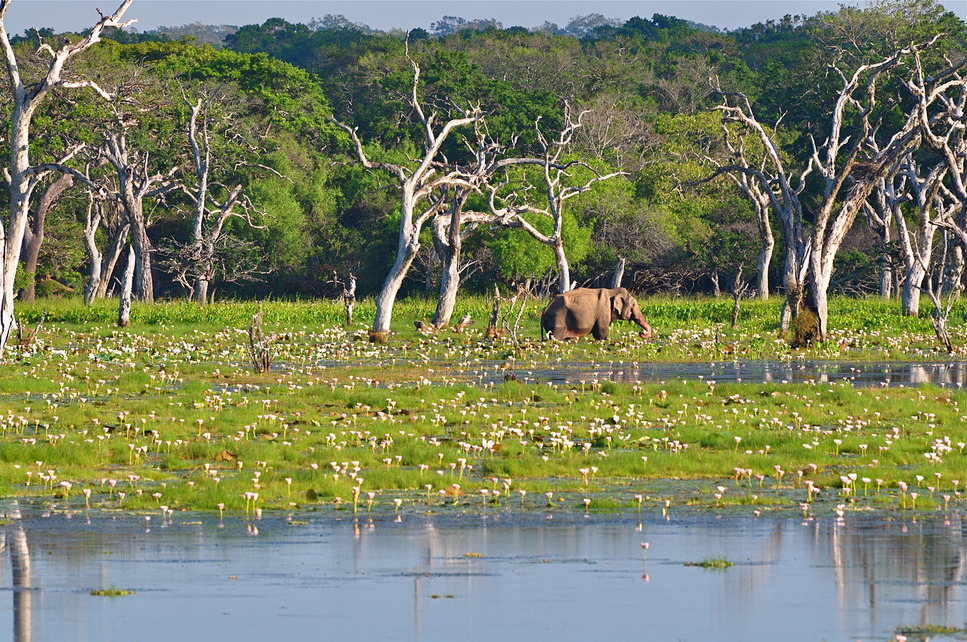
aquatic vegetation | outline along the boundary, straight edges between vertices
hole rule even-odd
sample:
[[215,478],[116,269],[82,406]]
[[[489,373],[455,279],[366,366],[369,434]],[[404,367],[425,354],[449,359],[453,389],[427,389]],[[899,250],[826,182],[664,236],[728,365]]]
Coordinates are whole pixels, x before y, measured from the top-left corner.
[[914,640],[929,639],[938,636],[943,636],[952,639],[963,639],[967,638],[967,627],[956,627],[937,625],[918,625],[920,626],[900,627],[896,629],[895,640]]
[[[706,360],[728,348],[753,358],[799,358],[781,342],[767,337],[766,303],[748,304],[749,321],[733,334],[708,322],[730,312],[725,302],[668,300],[645,302],[659,338],[649,343],[618,325],[611,342],[525,343],[522,349],[482,337],[482,328],[425,335],[403,329],[385,346],[366,342],[364,327],[344,329],[339,304],[268,302],[263,305],[265,332],[276,336],[274,366],[265,373],[254,372],[246,345],[253,304],[135,306],[130,329],[112,329],[105,310],[55,303],[40,335],[28,349],[11,348],[0,368],[0,482],[5,493],[73,507],[173,512],[186,510],[233,511],[256,517],[265,509],[329,507],[339,510],[483,510],[668,511],[672,503],[701,510],[816,511],[820,502],[847,513],[858,509],[963,511],[966,504],[960,482],[967,439],[967,395],[957,388],[854,388],[847,383],[757,384],[675,379],[657,383],[580,381],[555,385],[540,376],[550,363],[584,363],[614,369],[649,359]],[[823,346],[815,350],[826,354],[918,357],[927,350],[929,321],[886,319],[875,309],[843,333],[843,347]],[[901,339],[885,351],[872,347],[872,335]],[[402,317],[426,313],[419,302],[411,302]]]
[[121,597],[135,594],[135,591],[126,589],[112,588],[105,589],[92,589],[89,594],[93,596],[110,597]]
[[698,562],[686,562],[684,566],[698,567],[711,570],[724,570],[733,566],[734,566],[734,563],[724,558],[714,557],[716,558],[708,558]]

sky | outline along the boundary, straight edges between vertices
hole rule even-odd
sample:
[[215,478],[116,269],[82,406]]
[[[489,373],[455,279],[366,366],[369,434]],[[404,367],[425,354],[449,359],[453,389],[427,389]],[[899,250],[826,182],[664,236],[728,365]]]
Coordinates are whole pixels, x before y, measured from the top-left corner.
[[[339,15],[379,30],[423,28],[428,29],[443,16],[456,16],[469,20],[494,18],[505,26],[537,27],[547,21],[563,27],[574,17],[596,13],[623,21],[635,16],[648,18],[657,13],[728,29],[745,27],[789,14],[810,16],[822,11],[835,11],[842,4],[863,6],[861,2],[816,0],[412,0],[135,0],[125,17],[139,19],[134,28],[147,31],[163,26],[179,26],[196,22],[215,25],[233,25],[260,24],[273,16],[304,23],[327,14]],[[5,20],[6,31],[17,35],[30,28],[52,27],[55,31],[83,30],[94,24],[98,18],[97,7],[108,13],[119,6],[121,0],[13,0]],[[967,2],[963,0],[942,0],[943,6],[967,21]]]

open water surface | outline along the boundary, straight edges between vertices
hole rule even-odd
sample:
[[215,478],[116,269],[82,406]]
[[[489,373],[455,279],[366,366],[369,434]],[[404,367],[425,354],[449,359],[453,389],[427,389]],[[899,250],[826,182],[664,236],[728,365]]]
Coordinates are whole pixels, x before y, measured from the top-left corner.
[[[890,519],[848,513],[844,520],[702,516],[651,517],[538,513],[340,516],[313,514],[250,520],[184,513],[171,517],[45,512],[27,507],[0,527],[4,540],[0,586],[0,638],[18,642],[60,640],[135,641],[212,640],[553,640],[886,641],[909,627],[953,627],[961,632],[933,635],[930,640],[963,640],[967,617],[967,516]],[[720,557],[736,565],[717,572],[685,564]],[[119,597],[92,596],[91,589],[132,589],[135,594]],[[640,543],[649,542],[646,560]]]
[[914,386],[928,384],[944,387],[960,388],[967,384],[967,362],[910,363],[906,362],[850,362],[805,360],[799,361],[752,360],[699,363],[562,363],[557,366],[537,369],[508,369],[507,364],[496,364],[492,370],[482,370],[469,375],[477,377],[481,382],[498,383],[510,374],[524,382],[530,381],[566,385],[607,382],[638,383],[701,379],[718,382],[779,383],[830,383],[847,382],[857,387]]

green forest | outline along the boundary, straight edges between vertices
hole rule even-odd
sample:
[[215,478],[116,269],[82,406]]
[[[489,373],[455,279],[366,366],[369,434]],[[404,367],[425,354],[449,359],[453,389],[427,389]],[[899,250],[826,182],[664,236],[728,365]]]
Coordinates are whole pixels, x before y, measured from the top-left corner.
[[[967,238],[967,88],[964,81],[967,24],[932,0],[880,0],[833,13],[793,16],[730,32],[658,14],[617,24],[593,15],[533,30],[447,17],[430,31],[378,32],[335,15],[303,25],[279,19],[233,28],[200,25],[140,33],[105,22],[97,42],[66,59],[59,84],[48,82],[53,59],[91,34],[56,34],[44,28],[8,38],[7,68],[14,59],[27,98],[52,85],[30,116],[28,190],[8,189],[4,279],[19,300],[61,295],[92,300],[117,295],[128,277],[136,300],[189,298],[194,300],[335,297],[355,283],[357,297],[377,296],[398,297],[443,298],[447,288],[476,293],[526,287],[538,294],[620,282],[638,294],[785,295],[789,319],[807,309],[819,318],[818,336],[825,334],[827,294],[893,297],[903,314],[926,314],[921,294],[940,312],[960,289]],[[16,81],[0,97],[7,122],[18,122]],[[18,197],[28,199],[23,230],[12,221]],[[446,309],[434,321],[450,322]]]

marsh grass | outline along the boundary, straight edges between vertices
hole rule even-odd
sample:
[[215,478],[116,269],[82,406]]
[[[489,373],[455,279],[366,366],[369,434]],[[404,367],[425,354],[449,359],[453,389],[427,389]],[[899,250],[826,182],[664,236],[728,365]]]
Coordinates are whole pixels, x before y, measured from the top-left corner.
[[[855,389],[846,384],[736,384],[675,380],[658,384],[586,383],[552,387],[527,374],[553,363],[629,363],[651,359],[679,361],[731,358],[936,358],[928,320],[901,318],[887,303],[834,299],[832,316],[843,324],[833,340],[809,351],[792,350],[774,335],[777,302],[747,302],[737,332],[715,325],[732,313],[728,301],[659,299],[643,302],[659,338],[647,343],[619,324],[613,342],[525,343],[523,350],[481,337],[487,302],[472,299],[464,304],[480,326],[461,334],[419,335],[406,320],[428,317],[433,307],[426,301],[400,302],[393,340],[383,347],[365,341],[365,324],[346,330],[338,303],[264,302],[265,331],[278,335],[276,364],[269,373],[253,373],[244,345],[255,303],[219,304],[202,308],[178,302],[134,308],[130,330],[111,329],[114,307],[54,302],[20,306],[21,319],[50,310],[40,337],[30,349],[9,351],[0,371],[0,481],[4,493],[76,506],[154,510],[161,504],[180,510],[284,509],[309,505],[350,505],[353,488],[377,494],[373,510],[394,510],[394,498],[422,511],[483,506],[490,510],[542,509],[545,493],[553,493],[552,506],[574,510],[613,510],[640,506],[653,511],[672,499],[675,505],[738,510],[765,507],[796,511],[804,500],[899,510],[963,510],[967,400],[963,391],[933,388]],[[533,302],[524,318],[536,338],[540,303]],[[499,502],[484,503],[482,490],[501,491]],[[365,319],[370,301],[357,307],[357,316]],[[77,490],[91,488],[89,502]]]

